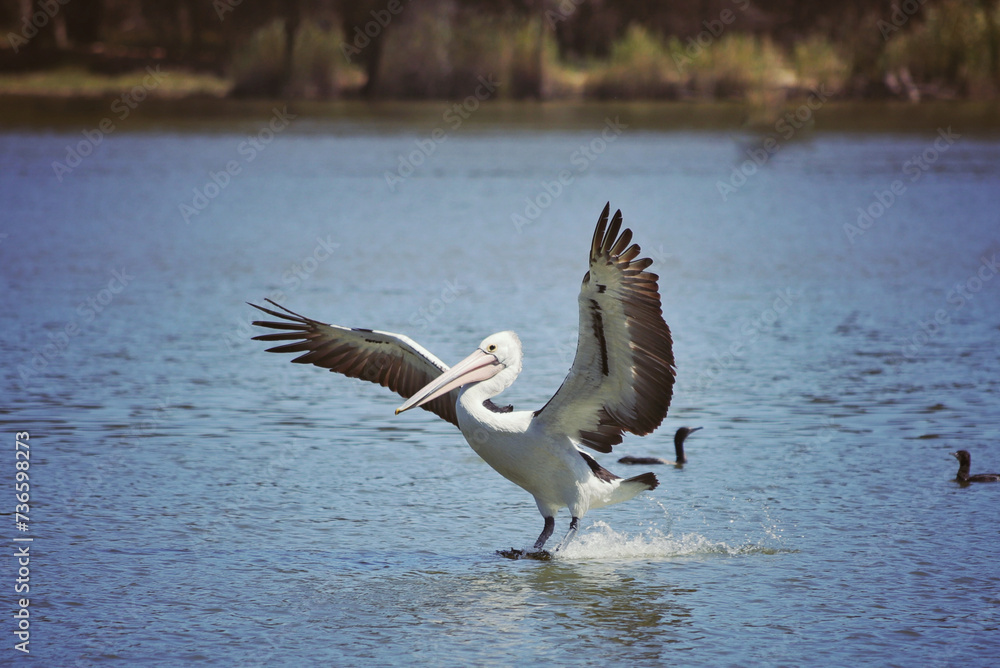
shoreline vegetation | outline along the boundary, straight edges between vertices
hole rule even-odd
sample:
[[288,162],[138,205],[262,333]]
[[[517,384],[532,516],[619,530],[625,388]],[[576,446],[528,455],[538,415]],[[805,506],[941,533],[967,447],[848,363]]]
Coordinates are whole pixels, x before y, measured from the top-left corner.
[[[487,97],[492,100],[737,102],[752,109],[770,110],[815,100],[994,101],[1000,97],[1000,1],[964,0],[877,2],[855,0],[838,8],[796,8],[795,3],[728,0],[700,3],[697,13],[655,11],[627,2],[572,0],[487,5],[461,0],[326,2],[263,3],[253,8],[242,0],[215,0],[196,12],[186,3],[166,2],[152,10],[146,3],[114,0],[20,0],[20,11],[0,16],[0,96],[9,97],[104,98],[131,90],[145,99],[210,98],[309,100],[460,100],[474,94],[484,77],[497,83]],[[101,9],[81,28],[80,12],[88,7]]]

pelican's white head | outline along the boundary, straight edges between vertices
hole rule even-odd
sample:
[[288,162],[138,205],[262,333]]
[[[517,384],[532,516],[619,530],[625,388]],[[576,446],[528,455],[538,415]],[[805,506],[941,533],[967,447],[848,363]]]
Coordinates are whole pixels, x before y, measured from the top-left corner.
[[489,389],[488,396],[494,396],[511,384],[521,370],[522,352],[520,340],[513,331],[504,331],[492,335],[483,340],[476,351],[418,391],[396,410],[396,414],[422,405],[459,387],[482,382],[497,378]]
[[508,330],[491,335],[482,341],[478,350],[494,356],[499,364],[506,368],[514,369],[514,376],[520,373],[521,369],[523,354],[520,340],[516,333]]

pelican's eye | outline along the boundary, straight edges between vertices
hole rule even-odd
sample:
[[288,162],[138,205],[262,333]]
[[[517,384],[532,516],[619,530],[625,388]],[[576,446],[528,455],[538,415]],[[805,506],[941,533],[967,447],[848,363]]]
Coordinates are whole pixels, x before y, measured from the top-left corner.
[[489,353],[494,353],[497,349],[497,345],[495,344],[489,344],[486,351]]

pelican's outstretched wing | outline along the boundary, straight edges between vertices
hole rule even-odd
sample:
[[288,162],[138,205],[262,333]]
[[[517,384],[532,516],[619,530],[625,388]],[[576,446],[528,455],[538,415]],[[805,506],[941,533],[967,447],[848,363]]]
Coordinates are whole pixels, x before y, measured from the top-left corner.
[[[282,321],[254,321],[252,325],[285,331],[257,336],[253,340],[293,342],[268,349],[268,352],[306,353],[292,360],[296,363],[311,364],[354,378],[358,378],[379,384],[407,398],[449,369],[442,361],[406,336],[387,332],[348,328],[323,323],[297,314],[268,299],[273,306],[281,309],[284,313],[251,304],[255,308]],[[456,405],[458,389],[421,406],[457,426]]]
[[653,261],[647,258],[637,259],[641,247],[630,243],[633,234],[627,228],[619,234],[622,222],[621,212],[617,210],[608,227],[609,205],[604,208],[596,228],[590,254],[590,269],[584,277],[579,297],[580,325],[577,350],[572,368],[558,391],[533,419],[548,433],[565,434],[580,443],[605,454],[622,441],[624,431],[644,436],[656,429],[665,417],[670,403],[675,374],[670,331],[663,319],[656,275],[645,270]]

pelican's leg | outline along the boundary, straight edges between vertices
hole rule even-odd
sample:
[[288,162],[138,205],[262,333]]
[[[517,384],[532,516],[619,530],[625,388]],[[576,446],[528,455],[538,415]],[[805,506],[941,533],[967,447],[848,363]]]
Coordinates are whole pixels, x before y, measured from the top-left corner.
[[554,551],[558,552],[570,543],[577,533],[579,522],[579,517],[572,517],[569,529],[567,533]]
[[550,516],[544,516],[544,527],[534,545],[534,550],[541,550],[546,542],[551,536],[554,530],[554,517]]

